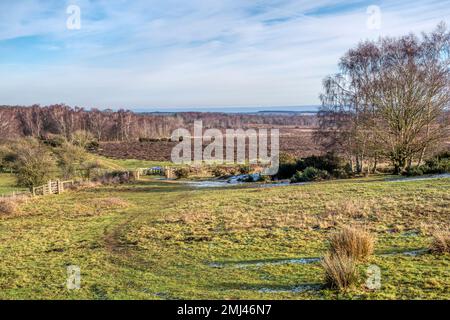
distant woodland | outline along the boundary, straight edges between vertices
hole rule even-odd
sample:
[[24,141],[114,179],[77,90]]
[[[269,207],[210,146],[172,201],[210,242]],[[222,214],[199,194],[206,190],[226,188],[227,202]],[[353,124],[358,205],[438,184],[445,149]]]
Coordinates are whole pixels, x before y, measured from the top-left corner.
[[45,137],[49,135],[62,135],[69,139],[76,132],[80,130],[90,132],[98,141],[134,141],[144,138],[155,139],[168,138],[176,128],[191,128],[195,120],[203,120],[204,128],[216,128],[221,129],[232,128],[278,127],[307,128],[317,127],[318,121],[314,115],[286,114],[237,114],[215,113],[201,113],[195,112],[163,114],[142,114],[124,110],[115,111],[109,110],[102,111],[97,109],[87,110],[78,107],[74,108],[62,104],[58,105],[44,106],[35,105],[27,107],[23,106],[0,106],[0,138],[5,139],[12,139],[29,136],[34,137]]

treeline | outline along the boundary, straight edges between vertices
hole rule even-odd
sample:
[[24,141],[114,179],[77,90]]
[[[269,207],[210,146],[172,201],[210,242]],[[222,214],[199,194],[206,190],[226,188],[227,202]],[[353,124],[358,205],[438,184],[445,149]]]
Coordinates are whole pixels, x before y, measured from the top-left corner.
[[96,109],[88,110],[76,107],[74,108],[61,104],[59,105],[44,106],[34,105],[29,107],[19,106],[0,106],[0,135],[3,139],[25,137],[29,136],[39,138],[54,134],[61,135],[69,139],[76,131],[86,131],[92,133],[98,141],[127,141],[148,138],[156,139],[169,137],[174,130],[180,128],[191,128],[195,120],[203,120],[205,128],[216,128],[221,129],[232,128],[246,128],[258,126],[283,126],[312,127],[317,124],[314,115],[260,115],[213,113],[198,113],[194,112],[166,114],[159,115],[155,114],[140,114],[125,110],[114,111],[110,110],[101,111]]

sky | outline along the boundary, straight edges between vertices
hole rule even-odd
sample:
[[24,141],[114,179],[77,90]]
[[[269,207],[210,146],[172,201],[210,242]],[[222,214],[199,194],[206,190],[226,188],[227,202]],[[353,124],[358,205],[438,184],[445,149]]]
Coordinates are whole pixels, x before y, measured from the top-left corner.
[[441,20],[450,24],[450,0],[444,1],[425,0],[419,1],[395,0],[384,1],[281,0],[277,1],[257,0],[71,0],[24,0],[16,1],[0,0],[0,105],[21,105],[66,103],[71,106],[142,110],[148,108],[164,111],[176,107],[181,109],[253,106],[259,107],[317,105],[322,87],[322,81],[326,76],[337,72],[338,59],[360,41],[385,36],[397,36],[413,32],[431,31]]

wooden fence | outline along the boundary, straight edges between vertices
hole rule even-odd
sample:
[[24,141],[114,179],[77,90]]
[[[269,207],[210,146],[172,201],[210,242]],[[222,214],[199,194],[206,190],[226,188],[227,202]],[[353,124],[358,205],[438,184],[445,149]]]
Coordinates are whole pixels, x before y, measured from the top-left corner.
[[136,173],[137,171],[139,175],[151,175],[164,176],[167,178],[169,178],[173,176],[173,168],[165,166],[165,167],[144,168],[142,168],[136,169]]
[[55,180],[57,181],[50,181],[46,184],[42,186],[37,187],[33,187],[32,191],[32,195],[35,196],[41,195],[56,194],[61,194],[67,188],[71,186],[73,186],[74,182],[73,180],[65,181]]

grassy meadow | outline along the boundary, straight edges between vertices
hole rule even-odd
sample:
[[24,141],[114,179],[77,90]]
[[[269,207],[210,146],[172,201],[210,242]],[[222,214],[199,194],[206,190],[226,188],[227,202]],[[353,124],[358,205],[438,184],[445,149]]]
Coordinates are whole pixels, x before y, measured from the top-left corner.
[[[0,299],[450,299],[450,256],[426,253],[430,242],[430,234],[435,228],[446,229],[450,220],[450,179],[386,182],[383,177],[268,188],[257,185],[210,189],[200,189],[177,182],[147,180],[128,185],[104,186],[65,193],[61,195],[36,198],[22,203],[16,215],[0,215]],[[327,249],[327,239],[337,229],[346,225],[364,226],[376,236],[375,254],[367,261],[358,266],[362,282],[347,291],[341,292],[323,288],[324,275],[319,260]],[[369,290],[363,285],[368,265],[377,265],[381,270],[381,290]],[[67,269],[71,264],[81,267],[81,289],[73,290],[66,289]]]
[[16,178],[11,174],[4,173],[0,173],[0,195],[7,194],[9,194],[15,191],[26,191],[26,188],[16,186]]

